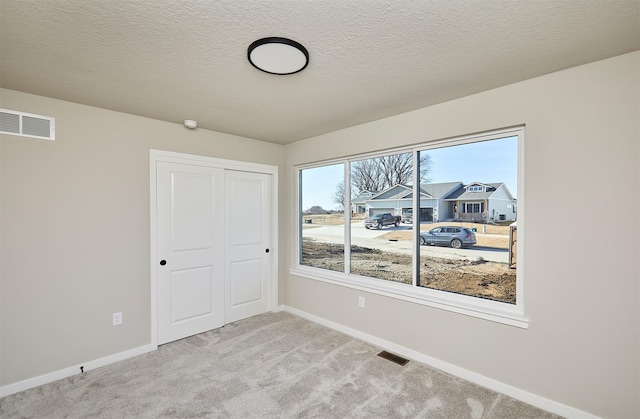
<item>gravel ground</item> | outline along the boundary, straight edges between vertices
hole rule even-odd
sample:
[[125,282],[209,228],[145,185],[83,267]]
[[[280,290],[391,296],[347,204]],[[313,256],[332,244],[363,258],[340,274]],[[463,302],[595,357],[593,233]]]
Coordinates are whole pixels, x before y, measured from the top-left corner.
[[[514,304],[516,295],[516,270],[508,268],[506,264],[476,260],[456,260],[427,257],[421,257],[420,284],[425,287]],[[412,273],[412,259],[410,255],[388,252],[364,247],[352,246],[351,253],[351,273],[403,283],[411,283]],[[344,271],[343,245],[317,242],[310,239],[303,239],[302,264],[337,271]]]

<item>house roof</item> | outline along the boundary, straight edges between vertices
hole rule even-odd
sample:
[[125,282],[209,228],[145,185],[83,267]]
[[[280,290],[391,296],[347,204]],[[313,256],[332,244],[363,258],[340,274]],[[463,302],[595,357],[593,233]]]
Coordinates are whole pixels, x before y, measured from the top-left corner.
[[410,186],[402,185],[396,185],[392,187],[384,190],[377,194],[373,196],[370,200],[376,200],[397,199],[404,199],[407,195],[412,193],[412,190]]
[[[453,192],[447,196],[445,200],[450,201],[463,201],[467,200],[472,201],[486,199],[490,198],[494,194],[496,190],[502,186],[504,186],[508,194],[512,196],[504,184],[505,183],[488,183],[474,182],[463,186],[457,189]],[[467,192],[466,186],[481,185],[490,187],[492,190],[485,192]]]
[[[512,195],[504,183],[489,183],[475,182],[465,185],[461,182],[444,182],[442,183],[435,183],[421,184],[421,190],[422,198],[426,198],[439,199],[443,198],[447,201],[479,200],[490,198],[499,187],[504,187],[507,194],[513,199]],[[411,185],[396,185],[373,196],[369,199],[363,199],[358,201],[352,200],[351,203],[365,203],[372,200],[386,200],[409,199],[413,198],[413,191]],[[467,186],[482,185],[492,190],[485,192],[467,192]]]
[[462,187],[462,182],[446,182],[444,183],[433,183],[421,184],[421,190],[425,193],[437,199],[439,199],[447,195],[456,189]]
[[[354,204],[363,204],[367,201],[371,199],[372,195],[374,197],[377,192],[366,191],[362,191],[358,196],[352,199],[351,198],[351,203]],[[365,194],[370,194],[369,196],[365,197],[362,196]]]
[[[0,65],[0,85],[5,88],[180,124],[185,119],[197,119],[199,128],[284,144],[447,101],[640,49],[637,0],[531,1],[527,0],[463,2],[465,7],[454,7],[447,1],[347,1],[299,2],[284,0],[201,1],[179,2],[172,0],[136,1],[99,0],[9,1],[1,2],[0,31],[2,46]],[[260,72],[247,61],[247,47],[259,38],[279,35],[303,43],[310,55],[309,65],[302,72],[284,77]]]
[[[437,183],[421,184],[421,197],[424,198],[440,199],[450,193],[454,190],[463,186],[461,182],[446,182],[442,183]],[[383,191],[371,198],[370,200],[381,200],[404,199],[409,199],[413,198],[413,188],[409,185],[396,185]]]

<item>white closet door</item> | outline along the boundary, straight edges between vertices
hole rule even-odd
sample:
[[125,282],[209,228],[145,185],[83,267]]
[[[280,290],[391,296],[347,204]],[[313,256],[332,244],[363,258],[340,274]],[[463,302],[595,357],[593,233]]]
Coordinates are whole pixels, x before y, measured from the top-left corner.
[[157,162],[157,218],[158,302],[158,345],[223,326],[225,321],[224,312],[225,297],[224,270],[224,169],[163,162]]
[[225,318],[227,323],[266,312],[270,309],[271,235],[271,175],[267,174],[226,170],[225,175],[226,204],[225,285],[226,289]]

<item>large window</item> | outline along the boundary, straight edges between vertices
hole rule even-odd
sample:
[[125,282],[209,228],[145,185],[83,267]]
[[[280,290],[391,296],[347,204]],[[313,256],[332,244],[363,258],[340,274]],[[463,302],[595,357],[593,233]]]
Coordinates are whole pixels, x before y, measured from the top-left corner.
[[[299,273],[363,288],[450,308],[456,311],[481,313],[480,317],[516,319],[515,324],[523,327],[522,280],[515,238],[522,240],[522,220],[516,209],[518,199],[518,169],[523,139],[523,129],[516,129],[495,133],[426,144],[395,152],[364,157],[346,158],[337,163],[300,168],[300,240]],[[519,222],[521,231],[515,235]]]

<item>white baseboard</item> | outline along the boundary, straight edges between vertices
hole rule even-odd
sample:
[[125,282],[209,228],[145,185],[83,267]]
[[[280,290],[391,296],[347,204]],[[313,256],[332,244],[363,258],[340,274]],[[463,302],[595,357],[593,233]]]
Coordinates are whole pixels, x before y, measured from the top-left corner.
[[36,387],[65,378],[81,373],[81,365],[85,372],[143,354],[157,349],[156,345],[149,344],[129,350],[111,355],[105,357],[79,364],[53,372],[0,387],[0,397],[3,397]]
[[599,419],[596,416],[580,410],[551,400],[501,382],[485,376],[432,357],[408,348],[346,326],[288,306],[284,306],[285,311],[308,320],[330,328],[403,356],[428,365],[432,367],[456,376],[539,408],[568,418]]

